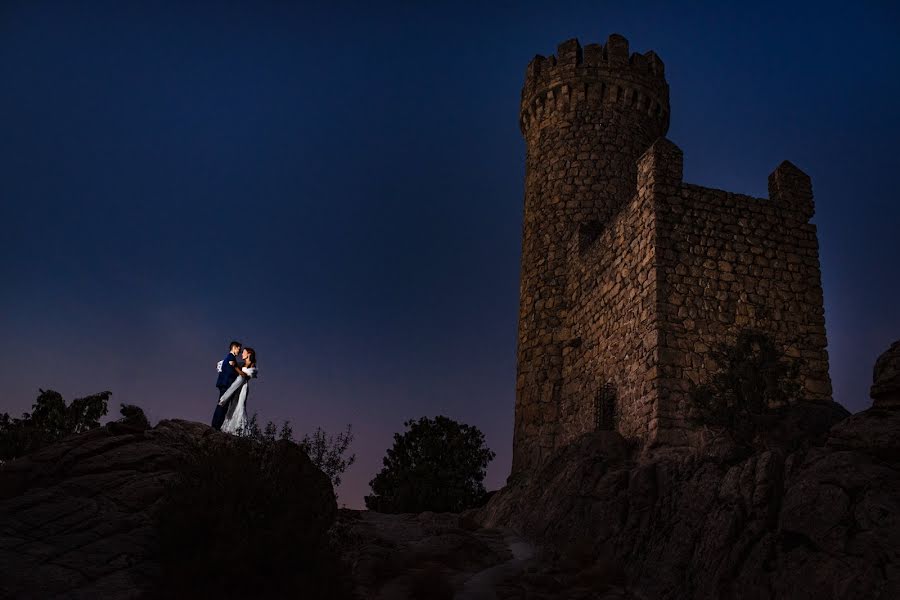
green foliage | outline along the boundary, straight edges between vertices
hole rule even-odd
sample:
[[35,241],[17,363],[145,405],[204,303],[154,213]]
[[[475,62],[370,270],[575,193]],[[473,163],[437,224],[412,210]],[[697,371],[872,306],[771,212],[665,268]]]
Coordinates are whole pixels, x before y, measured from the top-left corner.
[[368,509],[391,513],[432,511],[437,512],[458,512],[479,504],[485,496],[484,480],[487,466],[496,454],[485,446],[483,433],[475,427],[459,423],[444,416],[439,416],[434,419],[422,418],[405,422],[408,431],[394,435],[394,444],[383,460],[383,468],[370,483],[373,494],[364,498]]
[[139,428],[149,428],[150,424],[143,410],[139,407],[135,405],[125,404],[121,404],[120,413],[122,417],[121,421]]
[[67,406],[60,394],[52,390],[39,390],[39,395],[32,407],[32,412],[23,414],[22,418],[12,418],[6,413],[0,414],[0,460],[6,460],[25,455],[69,435],[75,434],[99,427],[101,418],[108,413],[108,402],[111,392],[107,391],[74,400]]
[[761,428],[771,424],[772,419],[791,403],[800,398],[801,386],[798,380],[799,362],[788,359],[770,336],[757,330],[747,329],[740,332],[734,345],[722,345],[710,352],[718,368],[708,383],[696,387],[691,395],[694,412],[693,420],[698,423],[726,429],[740,442],[751,443]]
[[330,435],[319,426],[312,435],[306,434],[299,443],[301,447],[307,454],[312,462],[330,478],[334,487],[340,486],[341,476],[355,461],[355,454],[344,457],[354,438],[351,425],[349,423],[345,431],[336,435]]
[[328,537],[328,530],[335,517],[336,509],[330,489],[321,485],[309,485],[318,477],[296,445],[285,440],[259,441],[250,438],[230,437],[215,439],[182,463],[174,481],[170,484],[156,518],[162,574],[159,586],[153,596],[161,598],[280,598],[300,595],[304,598],[349,598],[348,577]]

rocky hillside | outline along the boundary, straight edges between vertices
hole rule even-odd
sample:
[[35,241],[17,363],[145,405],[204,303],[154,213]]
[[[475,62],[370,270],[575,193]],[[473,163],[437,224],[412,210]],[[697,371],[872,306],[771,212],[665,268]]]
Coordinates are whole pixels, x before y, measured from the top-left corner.
[[[458,515],[389,515],[352,511],[337,512],[330,482],[295,445],[282,441],[260,460],[237,440],[197,423],[165,420],[150,430],[113,423],[0,466],[0,598],[283,597],[301,589],[306,598],[379,598],[538,600],[618,598],[900,599],[900,342],[876,363],[872,408],[850,417],[838,404],[800,403],[765,436],[765,448],[751,453],[721,437],[706,436],[706,443],[691,455],[667,456],[638,451],[613,431],[586,435],[557,453],[539,469],[510,482],[484,508]],[[198,455],[218,457],[219,468],[197,460]],[[340,549],[344,561],[330,560],[335,549]],[[240,575],[233,582],[219,576],[224,572]],[[227,520],[246,525],[221,529]]]
[[748,455],[724,440],[711,440],[693,455],[680,457],[636,456],[617,433],[589,434],[559,452],[538,471],[511,482],[476,516],[485,527],[508,527],[564,555],[577,547],[577,553],[591,557],[584,568],[621,568],[626,588],[641,598],[691,598],[900,599],[900,346],[898,342],[877,362],[873,389],[874,407],[848,418],[839,407],[819,404],[800,405],[772,437],[771,448]]
[[[157,589],[162,567],[159,555],[157,512],[165,503],[169,485],[183,466],[204,450],[232,443],[227,436],[198,423],[172,420],[159,423],[155,428],[143,430],[113,423],[55,444],[29,456],[6,463],[0,470],[0,598],[132,598]],[[291,463],[297,466],[290,474],[291,488],[301,490],[310,516],[298,525],[307,530],[326,530],[332,523],[337,511],[332,487],[327,477],[315,468],[303,452],[294,446],[285,448]],[[215,540],[203,540],[199,543],[215,544]]]

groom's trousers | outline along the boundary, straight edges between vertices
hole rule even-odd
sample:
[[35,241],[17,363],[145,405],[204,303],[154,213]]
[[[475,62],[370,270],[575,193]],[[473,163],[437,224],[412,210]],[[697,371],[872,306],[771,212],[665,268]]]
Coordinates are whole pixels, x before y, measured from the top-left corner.
[[227,411],[227,402],[225,406],[219,404],[219,400],[227,390],[229,386],[217,386],[218,393],[216,399],[216,406],[212,420],[211,426],[216,430],[220,430],[224,422]]

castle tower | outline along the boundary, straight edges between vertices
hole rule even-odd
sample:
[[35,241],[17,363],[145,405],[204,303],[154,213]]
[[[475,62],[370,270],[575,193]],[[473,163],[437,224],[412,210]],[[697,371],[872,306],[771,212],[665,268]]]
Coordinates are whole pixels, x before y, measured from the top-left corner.
[[600,233],[624,203],[636,194],[637,160],[656,139],[666,134],[669,122],[668,90],[662,61],[653,52],[629,54],[628,40],[614,33],[605,45],[593,44],[583,47],[574,39],[561,44],[555,57],[536,56],[528,66],[520,106],[520,125],[527,149],[518,341],[513,473],[526,468],[559,443],[564,377],[564,351],[578,342],[566,325],[571,302],[566,292],[570,244],[587,244]]
[[695,431],[688,420],[692,387],[709,381],[717,368],[711,349],[734,342],[742,330],[751,329],[768,335],[797,365],[804,400],[831,400],[831,391],[816,226],[810,221],[815,214],[811,178],[787,160],[769,176],[769,198],[756,198],[683,182],[682,150],[664,137],[669,123],[668,89],[661,62],[653,52],[629,55],[626,39],[612,34],[605,46],[589,45],[582,49],[575,39],[559,45],[557,57],[536,57],[528,66],[520,110],[520,122],[527,148],[513,458],[513,474],[529,469],[582,434],[597,429],[613,429],[647,449],[688,449],[695,443]]

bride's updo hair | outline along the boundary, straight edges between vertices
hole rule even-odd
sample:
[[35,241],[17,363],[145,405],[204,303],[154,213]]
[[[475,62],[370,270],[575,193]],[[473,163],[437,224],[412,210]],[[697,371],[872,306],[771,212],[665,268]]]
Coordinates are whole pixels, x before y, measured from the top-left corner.
[[244,350],[249,354],[248,359],[251,366],[256,367],[257,364],[256,353],[254,349],[249,347],[245,347]]

